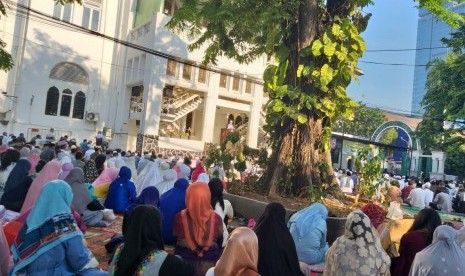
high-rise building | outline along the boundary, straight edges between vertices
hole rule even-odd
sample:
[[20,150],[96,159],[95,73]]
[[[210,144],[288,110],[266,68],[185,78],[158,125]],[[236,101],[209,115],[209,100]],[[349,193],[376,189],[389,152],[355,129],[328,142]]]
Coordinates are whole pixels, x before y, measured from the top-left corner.
[[[428,11],[424,9],[420,9],[419,14],[417,32],[417,39],[416,48],[418,49],[416,52],[414,77],[411,112],[414,113],[423,113],[421,106],[421,102],[426,92],[425,87],[428,74],[426,64],[435,59],[443,59],[447,54],[449,50],[445,48],[441,41],[442,38],[446,37],[450,37],[450,33],[454,31],[454,29],[438,19]],[[465,13],[465,3],[457,4],[448,3],[447,8],[452,11],[459,13]]]

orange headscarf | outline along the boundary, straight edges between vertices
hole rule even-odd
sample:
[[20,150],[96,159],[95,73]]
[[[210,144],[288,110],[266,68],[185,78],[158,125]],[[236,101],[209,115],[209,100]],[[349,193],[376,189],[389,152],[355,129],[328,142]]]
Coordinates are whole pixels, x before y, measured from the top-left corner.
[[205,183],[196,182],[188,186],[186,193],[186,210],[181,211],[181,215],[185,238],[190,249],[197,252],[198,256],[202,257],[204,252],[209,249],[212,244],[214,236],[214,232],[215,218],[216,214],[212,208],[210,203],[211,199],[211,196],[209,188]]
[[233,276],[237,275],[246,276],[254,276],[258,275],[257,262],[258,264],[258,240],[256,234],[250,228],[244,227],[239,227],[232,232],[224,250],[214,269],[214,275]]

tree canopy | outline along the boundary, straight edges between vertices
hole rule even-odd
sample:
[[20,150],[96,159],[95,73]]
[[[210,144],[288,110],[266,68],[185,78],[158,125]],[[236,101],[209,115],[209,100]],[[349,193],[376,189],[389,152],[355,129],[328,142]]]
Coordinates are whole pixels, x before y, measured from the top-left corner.
[[353,120],[349,120],[341,116],[336,119],[333,127],[333,131],[338,132],[350,134],[370,139],[373,134],[377,128],[387,120],[386,116],[380,109],[376,108],[371,108],[360,103],[359,102],[360,106],[354,110],[354,116]]

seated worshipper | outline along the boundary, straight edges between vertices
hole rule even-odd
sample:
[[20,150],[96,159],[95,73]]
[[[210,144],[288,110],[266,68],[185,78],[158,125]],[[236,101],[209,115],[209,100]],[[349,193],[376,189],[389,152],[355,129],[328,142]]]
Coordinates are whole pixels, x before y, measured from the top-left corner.
[[[84,183],[84,173],[82,169],[78,168],[74,168],[68,175],[68,176],[63,180],[69,184],[72,190],[73,194],[72,206],[77,213],[80,214],[82,219],[86,226],[105,227],[110,224],[104,220],[104,208],[98,202],[95,206],[89,192]],[[93,206],[97,208],[91,207]]]
[[5,206],[9,210],[16,212],[20,212],[22,206],[27,194],[33,180],[29,175],[30,165],[29,161],[26,159],[21,159],[17,161],[15,166],[11,172],[5,185],[4,191],[3,195],[0,200],[0,204]]
[[222,254],[216,265],[207,271],[206,276],[213,276],[217,275],[226,276],[234,276],[238,275],[249,276],[259,276],[257,267],[258,261],[258,240],[256,234],[250,228],[244,227],[237,227],[231,234],[230,238],[229,238]]
[[446,212],[451,212],[452,210],[452,202],[448,191],[447,188],[442,187],[438,188],[440,189],[438,193],[435,196],[433,200],[434,201],[430,203],[430,206],[434,209]]
[[64,180],[70,172],[74,167],[72,164],[73,163],[65,163],[62,165],[62,169],[58,176],[59,181],[60,180]]
[[171,276],[190,276],[195,274],[193,267],[187,264],[177,257],[164,251],[164,246],[161,231],[162,225],[162,221],[160,213],[158,209],[148,205],[141,205],[136,207],[128,217],[123,229],[124,243],[117,248],[108,270],[108,275],[123,276],[139,275],[143,276],[162,275]]
[[326,240],[327,229],[326,220],[328,216],[328,212],[324,205],[317,203],[313,203],[313,204],[293,214],[288,221],[288,227],[294,241],[296,248],[299,261],[309,265],[323,263],[324,261],[325,254],[328,248],[328,244]]
[[115,162],[115,166],[116,168],[120,168],[126,165],[124,161],[120,159],[116,159]]
[[113,209],[114,212],[118,214],[123,214],[130,205],[136,202],[137,197],[134,183],[130,181],[131,177],[131,172],[129,168],[124,166],[119,170],[119,175],[110,185],[107,197],[104,204],[106,208]]
[[39,150],[39,153],[36,153],[34,150],[36,149],[33,149],[28,157],[28,161],[30,162],[31,166],[29,173],[30,176],[31,174],[31,177],[34,173],[37,165],[40,160],[40,150],[38,149],[36,150]]
[[163,177],[161,176],[156,162],[148,162],[140,173],[135,182],[137,194],[140,195],[142,191],[146,188],[151,186],[155,187],[157,183],[163,181]]
[[26,146],[22,147],[19,151],[20,155],[20,159],[27,159],[30,153],[30,149],[27,147]]
[[442,225],[437,227],[435,231],[434,231],[432,244],[416,254],[410,273],[410,275],[464,275],[465,269],[465,250],[461,248],[457,242],[457,233],[455,229],[447,225]]
[[62,166],[60,162],[56,160],[52,160],[45,164],[43,168],[31,184],[27,194],[20,212],[23,214],[32,209],[43,186],[49,182],[58,179],[58,175],[60,172]]
[[425,205],[426,207],[430,206],[429,204],[433,201],[434,195],[433,191],[431,191],[431,183],[428,182],[423,185],[425,194]]
[[11,269],[13,265],[13,264],[7,240],[5,236],[5,235],[1,221],[0,222],[0,276],[6,276]]
[[85,164],[84,159],[84,157],[82,152],[76,152],[75,157],[76,160],[72,161],[74,168],[79,168],[83,169]]
[[349,214],[345,226],[345,231],[344,235],[338,238],[327,251],[326,256],[324,275],[338,276],[341,275],[365,275],[369,276],[382,275],[390,275],[390,268],[391,260],[382,247],[380,243],[378,235],[371,225],[370,219],[361,210],[356,210]]
[[144,189],[140,195],[137,198],[136,202],[132,204],[126,209],[126,213],[131,213],[133,209],[139,205],[150,205],[159,209],[160,207],[159,193],[156,187],[151,186]]
[[222,181],[218,178],[213,178],[208,184],[211,194],[211,206],[215,211],[221,218],[223,222],[223,247],[225,246],[228,238],[229,234],[227,227],[227,222],[232,219],[234,214],[233,209],[231,203],[227,200],[223,199],[223,186]]
[[343,193],[352,194],[353,192],[354,186],[354,182],[351,176],[352,175],[350,171],[348,169],[346,172],[346,176],[342,177],[340,181],[340,187]]
[[209,183],[210,179],[208,175],[209,174],[203,173],[202,173],[198,176],[197,181],[198,182]]
[[390,200],[391,202],[394,201],[398,202],[402,204],[401,192],[399,182],[396,180],[394,180],[390,182],[389,193]]
[[1,159],[0,164],[0,197],[3,193],[3,191],[6,183],[11,172],[15,166],[17,161],[20,159],[20,153],[17,151],[12,149],[8,149],[4,154]]
[[204,275],[209,268],[214,266],[221,254],[223,239],[223,224],[220,217],[216,214],[211,206],[211,196],[208,186],[203,183],[193,183],[187,188],[186,195],[186,209],[177,214],[174,221],[173,235],[175,242],[175,255],[181,256],[185,262],[192,264],[196,271],[196,276]]
[[412,186],[415,184],[415,180],[413,179],[409,179],[411,180],[408,180],[407,184],[401,191],[401,196],[404,201],[406,201],[409,195],[410,195],[411,189],[412,191],[414,187]]
[[29,275],[107,275],[107,273],[97,269],[98,263],[83,243],[84,238],[81,231],[79,230],[71,213],[70,207],[73,195],[70,187],[65,181],[57,180],[48,183],[44,186],[39,195],[36,202],[14,242],[12,249],[13,257],[15,264],[11,275]]
[[436,228],[442,223],[438,213],[431,209],[427,208],[420,211],[417,215],[410,229],[402,237],[400,241],[399,252],[399,257],[393,259],[393,275],[408,276],[411,268],[411,266],[416,254],[431,244],[433,238],[433,234]]
[[179,168],[178,177],[179,178],[184,178],[188,180],[190,179],[191,169],[190,167],[191,163],[191,162],[190,158],[186,157],[184,158],[184,162],[177,165],[175,165]]
[[98,200],[98,197],[94,195],[94,190],[93,183],[99,176],[99,174],[94,160],[90,160],[86,161],[83,168],[85,185],[89,192],[92,198]]
[[147,151],[142,158],[140,160],[137,166],[137,171],[138,175],[140,175],[142,171],[149,162],[153,162],[149,159],[151,158],[150,153],[149,155]]
[[[132,156],[132,157],[127,158],[126,162],[126,166],[131,170],[131,174],[132,176],[131,181],[135,182],[138,176],[136,166],[135,159],[136,158]],[[137,186],[136,187],[137,189]]]
[[103,154],[99,154],[95,159],[96,168],[97,168],[99,174],[101,174],[105,168],[105,166],[106,156]]
[[397,251],[393,242],[392,242],[388,225],[390,224],[385,221],[386,213],[384,209],[377,205],[372,203],[368,203],[363,206],[360,210],[368,216],[373,226],[377,231],[382,246],[385,251],[391,256],[398,256]]
[[202,161],[198,161],[194,170],[192,173],[191,178],[193,182],[196,182],[198,177],[201,173],[205,173],[205,172]]
[[422,184],[419,182],[416,183],[416,188],[412,190],[411,191],[407,199],[410,206],[413,207],[420,209],[426,208],[425,207],[425,196],[426,196],[425,192],[422,187]]
[[186,208],[185,200],[186,196],[186,189],[188,188],[189,184],[188,180],[184,178],[180,178],[175,182],[174,187],[165,193],[160,197],[160,210],[163,216],[163,224],[162,229],[163,239],[166,244],[174,244],[173,233],[173,226],[174,218],[178,213]]
[[155,186],[158,190],[160,194],[161,195],[162,195],[166,192],[174,187],[174,184],[177,178],[177,175],[175,171],[171,169],[169,169],[163,172],[163,181],[156,183]]
[[258,266],[258,273],[263,276],[285,275],[289,276],[300,275],[304,275],[301,271],[294,241],[286,225],[285,218],[286,212],[283,206],[279,203],[269,203],[255,226],[254,230],[258,238],[259,253]]
[[114,168],[105,168],[99,176],[93,183],[92,186],[94,187],[94,191],[95,195],[100,199],[98,200],[104,201],[107,197],[108,192],[110,185],[118,176],[120,169]]
[[464,184],[459,184],[459,188],[457,194],[454,199],[453,202],[453,209],[457,212],[461,213],[465,213],[465,189],[463,185]]

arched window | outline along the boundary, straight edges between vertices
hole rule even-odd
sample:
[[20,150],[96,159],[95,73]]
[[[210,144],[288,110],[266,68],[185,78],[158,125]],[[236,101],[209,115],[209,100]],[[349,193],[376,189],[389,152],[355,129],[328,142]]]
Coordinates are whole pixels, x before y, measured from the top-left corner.
[[70,114],[72,99],[72,94],[71,90],[67,89],[65,89],[62,93],[61,103],[60,116],[67,116],[67,118]]
[[50,88],[49,89],[47,93],[46,105],[45,110],[45,114],[48,115],[57,116],[59,97],[59,90],[54,86]]
[[58,80],[66,82],[70,82],[79,84],[88,85],[89,79],[87,72],[83,68],[76,64],[68,62],[63,62],[56,65],[50,72],[49,78],[51,79]]
[[84,114],[85,108],[86,98],[85,94],[81,91],[80,91],[76,93],[74,100],[73,112],[73,116],[72,117],[76,119],[82,119],[84,118]]

